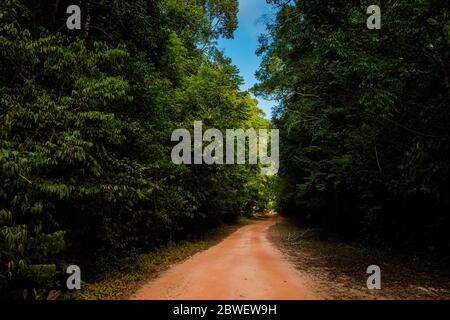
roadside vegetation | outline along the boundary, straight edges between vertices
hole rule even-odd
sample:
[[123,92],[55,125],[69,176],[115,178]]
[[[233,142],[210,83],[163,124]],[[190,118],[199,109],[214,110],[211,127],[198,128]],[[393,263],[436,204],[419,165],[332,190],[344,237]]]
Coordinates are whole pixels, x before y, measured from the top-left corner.
[[262,95],[276,98],[280,102],[275,111],[274,124],[280,131],[280,176],[281,180],[280,209],[283,214],[295,216],[306,225],[323,228],[342,236],[361,240],[383,248],[394,248],[402,252],[420,252],[449,260],[450,242],[450,2],[435,0],[411,0],[380,1],[382,25],[380,30],[370,30],[366,27],[367,9],[374,1],[298,1],[268,0],[275,6],[276,18],[268,22],[269,33],[261,38],[260,53],[264,59],[258,74],[261,83],[254,90]]
[[[269,124],[249,93],[240,91],[241,79],[236,68],[213,44],[218,37],[231,38],[236,27],[237,1],[194,0],[58,1],[3,0],[0,4],[0,298],[27,299],[45,299],[51,290],[64,290],[67,278],[66,269],[68,265],[79,265],[84,280],[101,273],[104,268],[128,257],[150,252],[171,244],[197,239],[221,224],[237,222],[239,218],[266,210],[269,204],[267,178],[260,175],[260,169],[257,165],[195,166],[177,166],[171,162],[172,132],[179,128],[191,129],[195,121],[203,121],[204,129],[269,128]],[[76,2],[82,7],[82,30],[68,30],[66,8]],[[174,245],[162,257],[178,250],[194,250],[189,246]],[[156,253],[145,260],[161,259]]]

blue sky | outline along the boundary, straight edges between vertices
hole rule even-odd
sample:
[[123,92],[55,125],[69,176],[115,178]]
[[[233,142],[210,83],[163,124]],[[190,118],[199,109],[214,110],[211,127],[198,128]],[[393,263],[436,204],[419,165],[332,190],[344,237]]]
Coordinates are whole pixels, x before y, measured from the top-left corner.
[[[263,15],[269,15],[273,12],[271,6],[266,3],[266,0],[240,0],[238,18],[239,22],[239,26],[234,35],[234,39],[220,39],[218,43],[218,47],[225,52],[225,55],[231,58],[234,65],[236,65],[240,71],[240,75],[244,78],[244,83],[241,88],[244,90],[251,88],[256,82],[255,74],[261,62],[261,58],[254,54],[258,47],[258,37],[261,33],[265,33],[265,25]],[[257,98],[259,102],[259,106],[266,114],[267,118],[271,118],[271,109],[277,102]]]

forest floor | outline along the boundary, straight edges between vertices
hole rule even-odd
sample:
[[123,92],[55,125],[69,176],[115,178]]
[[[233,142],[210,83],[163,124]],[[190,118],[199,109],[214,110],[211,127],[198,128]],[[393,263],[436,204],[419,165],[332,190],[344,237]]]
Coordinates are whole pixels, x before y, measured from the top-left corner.
[[[433,300],[450,299],[450,272],[430,261],[421,260],[414,256],[398,254],[381,249],[369,248],[361,244],[345,242],[335,238],[324,235],[320,230],[299,228],[291,221],[280,219],[280,223],[273,226],[269,231],[268,237],[281,251],[297,269],[317,293],[329,299],[339,299],[348,300],[352,299],[367,300],[377,299],[414,300]],[[378,265],[381,269],[381,290],[367,290],[366,280],[370,275],[365,273],[369,265]]]
[[309,299],[322,299],[326,297],[314,291],[308,277],[297,271],[292,263],[288,262],[283,255],[269,240],[267,236],[269,229],[277,223],[277,218],[271,217],[241,228],[216,245],[191,257],[185,261],[162,273],[159,277],[143,286],[129,298],[137,300],[258,300],[286,300]]

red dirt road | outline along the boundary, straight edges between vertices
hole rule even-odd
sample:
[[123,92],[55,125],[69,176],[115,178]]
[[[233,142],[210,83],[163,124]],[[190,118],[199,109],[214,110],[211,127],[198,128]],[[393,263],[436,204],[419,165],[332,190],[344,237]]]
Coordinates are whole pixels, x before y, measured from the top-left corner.
[[173,267],[139,289],[137,293],[130,297],[134,300],[285,300],[322,299],[308,288],[308,280],[303,278],[285,258],[266,238],[267,231],[277,220],[273,218],[242,227],[217,245],[195,255],[184,262]]

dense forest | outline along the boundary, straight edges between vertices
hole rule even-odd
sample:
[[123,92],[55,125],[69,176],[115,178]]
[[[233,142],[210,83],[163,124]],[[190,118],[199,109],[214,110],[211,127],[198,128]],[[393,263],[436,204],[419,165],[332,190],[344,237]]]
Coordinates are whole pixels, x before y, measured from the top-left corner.
[[[259,53],[263,59],[252,94],[279,101],[271,121],[266,120],[251,93],[240,89],[242,82],[238,69],[217,47],[218,38],[232,38],[237,25],[238,0],[0,0],[0,298],[44,299],[50,290],[64,288],[67,265],[82,265],[86,275],[137,252],[148,252],[172,242],[194,239],[222,223],[235,222],[241,217],[275,208],[280,213],[297,217],[304,224],[321,227],[339,235],[385,247],[422,252],[447,259],[450,244],[450,2],[435,0],[377,0],[382,10],[382,30],[370,30],[366,27],[367,11],[373,1],[359,0],[301,1],[267,0],[275,9],[275,19],[267,19],[267,33],[261,36]],[[280,168],[278,177],[261,176],[259,165],[175,165],[171,159],[171,133],[178,128],[192,128],[194,121],[202,121],[205,128],[280,129]],[[78,4],[82,11],[82,29],[70,31],[66,25],[68,5]]]
[[427,252],[447,259],[450,246],[450,1],[416,0],[377,1],[382,10],[381,30],[366,29],[367,9],[374,1],[298,1],[268,0],[279,8],[276,20],[270,23],[268,35],[261,37],[260,53],[265,58],[258,75],[261,82],[256,89],[260,94],[271,96],[281,101],[273,122],[280,130],[280,174],[282,182],[281,212],[297,216],[304,223],[322,227],[339,234],[362,239],[386,247]]
[[176,166],[171,162],[172,130],[179,128],[192,128],[195,119],[203,121],[205,127],[226,128],[267,128],[268,124],[251,95],[238,89],[241,81],[236,68],[213,45],[218,36],[231,37],[236,25],[237,2],[233,0],[79,1],[82,13],[82,30],[68,30],[66,9],[73,1],[2,0],[0,4],[0,266],[0,297],[44,298],[48,289],[65,286],[65,268],[73,263],[82,266],[84,274],[136,251],[147,251],[172,241],[195,238],[220,223],[235,221],[239,216],[265,210],[268,204],[265,179],[254,165],[208,166]]

